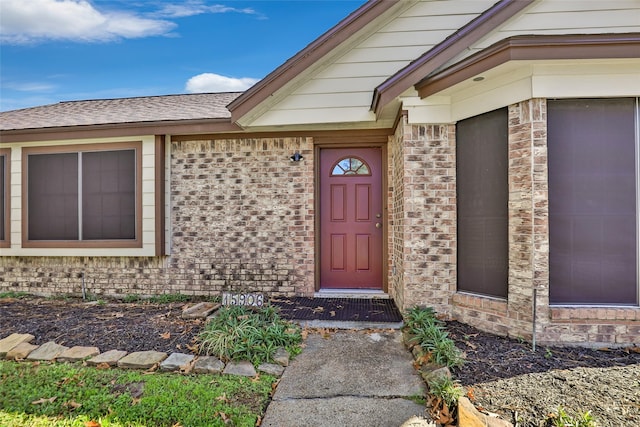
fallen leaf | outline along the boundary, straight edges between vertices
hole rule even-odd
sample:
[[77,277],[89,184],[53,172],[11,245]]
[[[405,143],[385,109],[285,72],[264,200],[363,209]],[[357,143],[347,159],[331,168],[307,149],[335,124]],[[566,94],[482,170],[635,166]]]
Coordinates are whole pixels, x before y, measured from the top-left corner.
[[47,403],[52,403],[58,398],[54,396],[55,397],[47,398],[42,398],[38,400],[30,402],[32,403],[30,404],[38,404]]
[[101,427],[101,424],[95,421],[91,420],[84,423],[85,425],[85,427]]
[[227,403],[229,402],[229,400],[226,395],[226,393],[221,394],[223,395],[217,397],[216,400],[219,401]]
[[136,405],[140,403],[141,399],[142,398],[132,398],[131,406],[132,405]]
[[167,332],[160,334],[160,337],[163,339],[170,339],[171,335],[171,333],[170,332]]
[[325,309],[321,306],[319,306],[315,308],[312,311],[315,313],[322,313],[324,310]]
[[83,405],[79,403],[78,403],[73,400],[72,400],[63,404],[63,407],[71,408],[71,410],[74,410],[79,408]]
[[465,344],[475,350],[476,348],[477,350],[477,346],[474,344],[468,341],[465,341]]
[[187,344],[186,347],[189,350],[195,353],[198,353],[198,346],[197,344],[191,345]]
[[96,368],[99,369],[110,369],[111,367],[108,363],[104,362],[96,365]]
[[330,315],[331,317],[335,317],[336,313],[335,311],[330,311]]

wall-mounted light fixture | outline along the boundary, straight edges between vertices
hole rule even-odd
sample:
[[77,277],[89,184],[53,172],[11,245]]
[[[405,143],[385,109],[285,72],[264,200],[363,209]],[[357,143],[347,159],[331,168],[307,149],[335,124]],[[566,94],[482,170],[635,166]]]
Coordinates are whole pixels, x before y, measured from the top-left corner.
[[300,151],[296,151],[290,158],[290,161],[294,162],[298,162],[303,160],[305,158],[298,152]]

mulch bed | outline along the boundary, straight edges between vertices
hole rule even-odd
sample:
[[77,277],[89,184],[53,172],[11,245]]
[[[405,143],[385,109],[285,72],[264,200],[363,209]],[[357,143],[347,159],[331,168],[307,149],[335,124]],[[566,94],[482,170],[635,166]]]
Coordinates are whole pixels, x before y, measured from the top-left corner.
[[[541,426],[540,421],[560,405],[577,414],[590,410],[595,415],[599,426],[623,426],[640,424],[640,349],[595,349],[572,347],[538,347],[534,353],[530,343],[485,333],[462,323],[452,321],[447,323],[448,334],[466,354],[466,362],[463,368],[454,371],[454,378],[468,389],[475,404],[495,413],[519,426]],[[51,341],[68,346],[96,346],[102,351],[113,349],[132,351],[153,350],[167,352],[195,353],[197,336],[204,326],[204,320],[186,320],[181,318],[184,303],[165,304],[108,302],[100,303],[86,303],[76,299],[50,299],[30,297],[0,299],[0,339],[14,332],[34,334],[36,345]]]

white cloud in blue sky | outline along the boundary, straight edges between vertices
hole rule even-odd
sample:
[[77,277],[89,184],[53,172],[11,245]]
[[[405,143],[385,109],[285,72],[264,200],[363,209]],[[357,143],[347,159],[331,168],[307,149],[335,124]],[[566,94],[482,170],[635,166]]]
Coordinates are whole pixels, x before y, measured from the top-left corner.
[[241,9],[218,4],[212,5],[208,5],[199,0],[193,0],[180,4],[176,3],[168,4],[164,4],[159,11],[152,13],[150,16],[166,18],[179,18],[205,14],[229,13],[230,12],[255,15],[261,17],[263,17],[251,8],[243,8]]
[[97,10],[89,1],[81,0],[1,0],[0,5],[0,41],[9,44],[20,44],[35,43],[51,40],[64,40],[80,42],[100,42],[125,38],[137,38],[169,34],[178,25],[167,20],[146,18],[130,12],[104,12]]
[[212,73],[204,73],[195,76],[189,79],[186,84],[185,90],[190,93],[223,92],[244,91],[259,81],[258,79],[248,78],[238,78],[228,77]]

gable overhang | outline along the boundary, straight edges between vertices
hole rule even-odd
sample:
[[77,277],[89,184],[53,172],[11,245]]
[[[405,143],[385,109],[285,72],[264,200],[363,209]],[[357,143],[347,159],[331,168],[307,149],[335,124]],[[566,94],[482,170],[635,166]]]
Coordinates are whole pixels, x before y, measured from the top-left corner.
[[399,96],[427,76],[463,52],[472,44],[476,42],[500,25],[516,15],[532,4],[536,0],[501,0],[452,35],[375,88],[370,109],[377,115],[381,114],[382,110]]
[[249,89],[243,94],[230,103],[227,107],[231,114],[232,123],[241,123],[244,116],[248,114],[270,98],[275,93],[312,66],[323,57],[331,52],[356,33],[364,28],[378,17],[402,2],[401,0],[370,0],[336,25]]
[[415,87],[419,97],[423,99],[443,91],[482,74],[517,60],[527,65],[533,62],[560,60],[622,59],[640,58],[640,33],[626,33],[624,34],[553,35],[514,36],[503,40],[478,53],[467,58],[443,70],[435,72],[418,82]]

